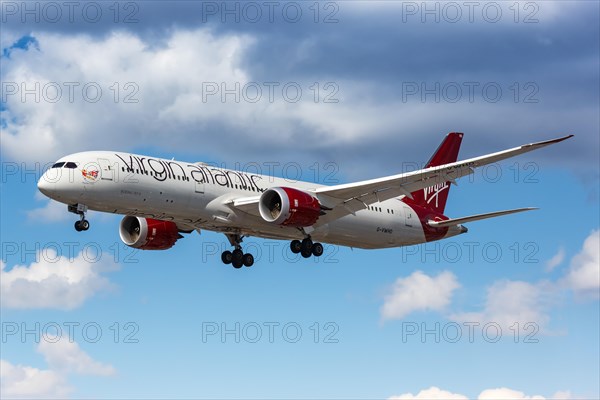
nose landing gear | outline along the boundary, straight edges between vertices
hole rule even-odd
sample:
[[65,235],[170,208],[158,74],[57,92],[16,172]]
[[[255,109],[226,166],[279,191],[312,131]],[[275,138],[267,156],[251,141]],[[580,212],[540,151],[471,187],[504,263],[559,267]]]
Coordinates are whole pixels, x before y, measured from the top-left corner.
[[76,231],[80,232],[81,231],[87,231],[90,226],[89,221],[85,219],[85,214],[88,209],[86,205],[80,204],[76,204],[72,205],[68,205],[68,211],[80,215],[80,220],[75,222],[74,226]]
[[76,231],[87,231],[89,228],[89,222],[85,219],[82,218],[82,219],[75,222],[74,226]]

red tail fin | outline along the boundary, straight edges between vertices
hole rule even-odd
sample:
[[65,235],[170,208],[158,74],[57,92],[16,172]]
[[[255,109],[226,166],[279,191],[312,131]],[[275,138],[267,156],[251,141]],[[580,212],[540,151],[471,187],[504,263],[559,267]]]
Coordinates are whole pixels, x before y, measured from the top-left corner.
[[[443,214],[448,196],[450,187],[450,182],[441,182],[434,185],[412,193],[413,199],[407,197],[402,200],[409,205],[417,205],[427,209],[433,210],[439,213]],[[452,132],[447,135],[424,168],[439,166],[457,161],[460,146],[462,141],[463,133]]]

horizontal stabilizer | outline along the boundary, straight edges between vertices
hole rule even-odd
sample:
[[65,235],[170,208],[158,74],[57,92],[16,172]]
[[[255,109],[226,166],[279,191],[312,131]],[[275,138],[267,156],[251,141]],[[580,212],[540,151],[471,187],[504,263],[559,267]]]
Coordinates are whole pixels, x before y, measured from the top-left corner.
[[450,219],[441,221],[436,221],[430,220],[426,223],[432,227],[446,227],[453,226],[464,223],[474,221],[506,215],[526,211],[535,210],[538,208],[527,207],[529,208],[523,208],[500,211],[488,213],[480,214],[459,218]]

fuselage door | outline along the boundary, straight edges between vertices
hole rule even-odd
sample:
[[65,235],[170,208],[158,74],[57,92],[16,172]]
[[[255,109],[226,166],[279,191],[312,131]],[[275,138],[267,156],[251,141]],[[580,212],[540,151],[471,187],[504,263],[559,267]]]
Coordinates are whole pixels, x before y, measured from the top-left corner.
[[106,181],[113,181],[114,179],[115,170],[115,166],[112,166],[109,160],[107,159],[98,159],[101,171],[101,177],[100,175],[101,180]]
[[204,193],[204,182],[193,181],[195,182],[195,193],[198,194],[203,195]]
[[405,226],[409,227],[413,227],[414,224],[416,219],[413,211],[410,207],[406,206],[403,206],[403,210],[404,216]]

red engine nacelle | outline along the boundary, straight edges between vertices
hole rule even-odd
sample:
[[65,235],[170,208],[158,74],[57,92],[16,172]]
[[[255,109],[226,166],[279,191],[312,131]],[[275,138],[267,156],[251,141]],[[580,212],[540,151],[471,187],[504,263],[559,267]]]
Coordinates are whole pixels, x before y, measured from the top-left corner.
[[297,189],[285,187],[277,187],[266,190],[261,196],[259,202],[259,211],[263,219],[269,222],[280,225],[296,227],[307,227],[313,225],[317,220],[321,213],[321,207],[319,201],[309,193]]
[[171,248],[179,238],[182,238],[178,231],[176,224],[172,222],[131,216],[126,216],[121,220],[119,232],[121,239],[128,246],[145,250],[165,250]]

